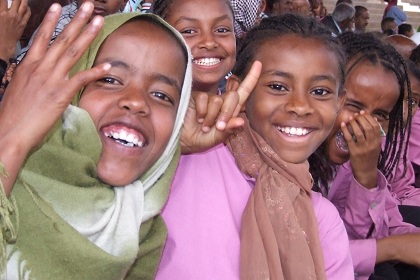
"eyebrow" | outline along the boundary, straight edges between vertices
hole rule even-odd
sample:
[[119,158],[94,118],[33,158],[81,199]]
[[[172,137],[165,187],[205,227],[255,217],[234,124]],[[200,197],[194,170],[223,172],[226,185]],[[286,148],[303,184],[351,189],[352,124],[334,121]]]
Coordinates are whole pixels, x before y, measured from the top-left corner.
[[[329,75],[318,75],[311,77],[311,81],[322,81],[326,80],[332,82],[332,83],[336,83],[337,82],[335,78],[333,76]],[[288,78],[290,79],[294,76],[289,73],[283,71],[279,71],[277,70],[275,71],[267,71],[266,73],[277,76]]]
[[154,79],[158,80],[171,86],[172,86],[176,87],[179,92],[181,92],[181,87],[176,80],[172,78],[162,74],[161,73],[153,72],[151,75],[153,78]]
[[351,102],[357,105],[362,108],[366,108],[366,106],[362,103],[354,99],[346,97],[346,100]]
[[[196,18],[194,18],[182,16],[174,22],[174,26],[175,25],[181,21],[185,20],[186,21],[191,21],[196,22],[200,20]],[[226,19],[230,21],[232,21],[232,19],[228,16],[230,15],[224,15],[219,17],[218,17],[213,20],[214,22],[218,22]]]
[[[163,82],[171,86],[174,86],[179,92],[181,91],[181,87],[176,80],[163,74],[156,72],[152,72],[151,75],[153,79]],[[123,68],[128,70],[131,69],[130,65],[122,61],[118,60],[114,60],[110,61],[105,61],[109,63],[113,67],[119,68],[117,67]]]

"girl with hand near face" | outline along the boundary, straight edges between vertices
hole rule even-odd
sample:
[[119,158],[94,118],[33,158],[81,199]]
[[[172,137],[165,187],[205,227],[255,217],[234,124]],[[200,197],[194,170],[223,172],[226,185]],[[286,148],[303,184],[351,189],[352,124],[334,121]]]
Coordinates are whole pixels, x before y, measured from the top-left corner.
[[[158,17],[133,13],[110,16],[104,21],[102,17],[96,17],[85,27],[94,9],[92,3],[84,3],[77,12],[74,19],[49,48],[50,38],[61,11],[59,4],[52,5],[25,60],[20,64],[0,106],[0,158],[2,191],[1,208],[1,251],[2,271],[7,279],[154,279],[166,234],[166,228],[159,214],[169,192],[169,185],[179,157],[179,133],[190,97],[191,79],[191,56],[180,34]],[[163,53],[157,52],[160,47],[171,51]]]
[[[332,170],[328,167],[323,169],[315,156],[311,160],[311,168],[318,182],[328,187],[324,191],[337,208],[345,224],[350,240],[350,247],[358,279],[367,279],[373,272],[375,264],[390,260],[397,260],[417,265],[419,264],[419,236],[420,229],[403,222],[395,199],[391,194],[393,180],[400,179],[396,174],[398,165],[406,162],[407,145],[410,130],[405,127],[404,102],[412,98],[407,76],[404,60],[393,47],[377,38],[372,34],[343,33],[339,38],[346,50],[347,59],[345,87],[346,91],[346,100],[332,131],[318,152],[328,155],[328,160],[336,166]],[[407,116],[407,127],[411,122],[411,111]],[[382,127],[386,134],[386,139],[381,133]]]
[[342,222],[334,206],[319,194],[311,192],[312,182],[307,159],[312,152],[323,142],[330,131],[341,106],[345,63],[340,44],[323,26],[313,20],[289,14],[282,17],[273,17],[262,20],[259,26],[249,31],[238,53],[232,77],[228,80],[227,89],[231,91],[245,92],[250,95],[240,116],[244,124],[242,129],[233,134],[226,142],[207,151],[182,157],[173,183],[169,200],[163,211],[163,217],[168,226],[169,235],[156,279],[255,279],[263,277],[273,279],[354,279],[352,264],[348,249],[348,239]]

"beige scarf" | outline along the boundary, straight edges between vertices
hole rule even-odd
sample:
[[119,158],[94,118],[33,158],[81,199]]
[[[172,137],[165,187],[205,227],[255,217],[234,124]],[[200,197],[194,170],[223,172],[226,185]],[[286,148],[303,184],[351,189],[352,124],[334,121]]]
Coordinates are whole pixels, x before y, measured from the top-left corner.
[[326,279],[322,250],[318,234],[318,227],[311,199],[312,180],[307,162],[300,164],[285,163],[260,136],[250,126],[245,115],[243,114],[245,121],[244,130],[229,139],[228,145],[241,171],[256,180],[255,188],[251,194],[242,217],[241,240],[241,279],[303,280],[308,279]]

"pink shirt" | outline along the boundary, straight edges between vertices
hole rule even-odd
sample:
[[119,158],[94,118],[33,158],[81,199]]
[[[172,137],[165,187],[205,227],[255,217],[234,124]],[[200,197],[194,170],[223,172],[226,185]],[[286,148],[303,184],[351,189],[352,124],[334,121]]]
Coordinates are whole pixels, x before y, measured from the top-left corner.
[[338,167],[336,176],[330,188],[328,195],[328,199],[336,206],[345,225],[350,239],[350,248],[356,273],[359,277],[356,279],[368,279],[368,276],[373,273],[376,257],[376,239],[391,235],[415,232],[420,232],[420,229],[410,224],[403,222],[396,201],[389,191],[389,186],[387,181],[383,174],[378,171],[378,187],[368,190],[357,182],[354,178],[349,161],[343,165]]
[[[239,279],[239,262],[241,217],[254,184],[243,175],[237,168],[233,157],[225,146],[219,145],[211,150],[200,154],[182,156],[172,187],[168,203],[164,209],[163,214],[169,233],[156,279],[198,279],[202,280],[209,279]],[[319,233],[323,250],[327,275],[327,279],[354,279],[353,267],[349,250],[348,238],[342,221],[333,205],[318,193],[313,193],[312,200],[319,227]]]
[[[412,120],[411,131],[410,139],[409,140],[409,146],[408,157],[411,163],[413,164],[415,172],[417,175],[416,181],[416,185],[419,189],[420,187],[420,110],[417,110]],[[420,203],[416,205],[420,205]]]

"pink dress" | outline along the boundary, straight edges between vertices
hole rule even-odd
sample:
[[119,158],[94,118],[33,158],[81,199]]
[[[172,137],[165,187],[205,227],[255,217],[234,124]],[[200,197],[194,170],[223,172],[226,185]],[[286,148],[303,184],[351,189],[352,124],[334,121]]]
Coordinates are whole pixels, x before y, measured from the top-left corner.
[[[225,280],[239,279],[239,262],[241,217],[254,184],[252,180],[244,176],[237,168],[233,157],[225,146],[220,145],[204,153],[182,156],[176,175],[173,182],[169,200],[163,211],[163,216],[168,228],[168,237],[156,279],[160,280],[165,279],[198,279],[202,280],[211,279]],[[353,265],[349,251],[349,241],[342,221],[333,205],[318,193],[313,193],[312,199],[315,213],[318,221],[319,233],[324,255],[326,273],[329,280],[339,280],[354,279]]]

